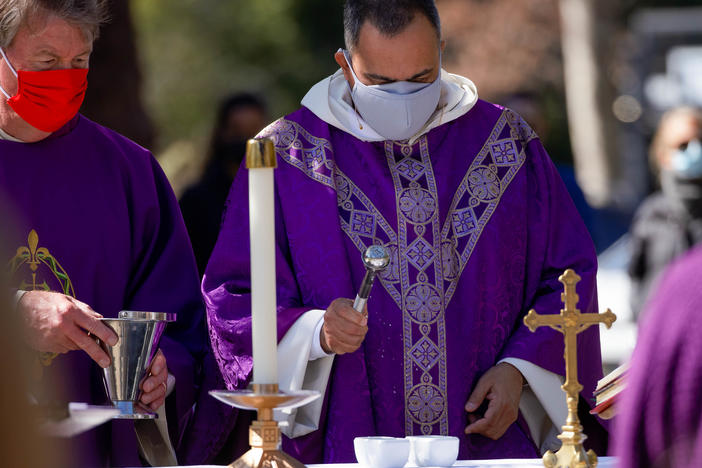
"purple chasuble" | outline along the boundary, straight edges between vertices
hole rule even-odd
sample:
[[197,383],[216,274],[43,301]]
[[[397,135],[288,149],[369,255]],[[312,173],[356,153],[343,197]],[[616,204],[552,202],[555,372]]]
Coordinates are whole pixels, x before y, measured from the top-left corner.
[[[148,151],[116,133],[78,115],[66,127],[42,141],[29,144],[0,140],[0,197],[15,214],[15,222],[2,228],[13,233],[14,241],[2,254],[15,288],[59,291],[88,304],[106,317],[115,317],[122,309],[177,313],[177,321],[169,325],[161,341],[169,371],[176,376],[176,389],[166,401],[171,436],[176,446],[189,419],[196,395],[199,361],[208,348],[204,317],[193,254],[173,192],[158,164]],[[107,399],[102,380],[102,370],[81,350],[57,356],[51,365],[43,369],[44,399],[105,404]],[[115,421],[67,441],[67,450],[77,466],[132,466],[140,464],[132,421]]]
[[[284,443],[285,448],[304,462],[354,462],[353,440],[355,436],[445,434],[459,437],[461,459],[535,457],[538,452],[522,425],[514,423],[498,441],[463,433],[468,421],[464,406],[479,377],[504,357],[522,358],[563,376],[563,336],[548,328],[532,333],[521,323],[524,315],[532,307],[541,313],[558,313],[561,308],[559,275],[567,268],[574,268],[583,278],[578,287],[582,312],[596,311],[596,259],[592,242],[554,167],[534,132],[513,112],[480,100],[466,115],[434,129],[411,145],[406,142],[363,142],[319,119],[305,107],[269,126],[262,134],[274,140],[279,163],[276,172],[278,339],[302,313],[312,308],[325,309],[337,297],[353,298],[365,272],[360,255],[369,245],[381,243],[391,249],[392,262],[374,286],[369,303],[368,335],[358,352],[335,357],[319,431]],[[222,229],[202,283],[214,351],[228,388],[240,388],[248,382],[252,370],[249,280],[250,275],[247,171],[243,169],[233,185]],[[590,395],[601,372],[599,333],[595,326],[579,337],[579,369],[585,395]]]
[[668,269],[646,308],[636,348],[631,359],[626,388],[622,394],[614,427],[614,447],[622,468],[647,467],[699,467],[702,454],[702,361],[699,356],[702,349],[702,291],[699,286],[699,278],[702,271],[702,248],[697,248]]

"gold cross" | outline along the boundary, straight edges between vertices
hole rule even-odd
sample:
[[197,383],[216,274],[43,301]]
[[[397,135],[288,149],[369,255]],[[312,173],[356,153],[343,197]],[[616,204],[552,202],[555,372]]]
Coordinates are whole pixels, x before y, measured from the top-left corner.
[[569,268],[559,277],[559,281],[564,285],[564,291],[561,295],[561,299],[565,306],[558,315],[553,314],[541,315],[532,310],[525,316],[524,323],[533,332],[541,326],[548,326],[562,333],[565,338],[565,345],[564,354],[566,373],[566,379],[561,388],[565,391],[567,396],[568,416],[565,424],[562,428],[563,432],[558,436],[563,442],[561,449],[555,454],[549,450],[543,457],[544,465],[548,468],[574,468],[587,467],[594,468],[597,464],[597,457],[591,449],[586,453],[582,445],[586,437],[583,433],[577,413],[579,394],[583,387],[578,381],[577,366],[577,335],[594,324],[604,323],[609,329],[617,316],[608,309],[602,314],[582,314],[577,308],[579,297],[576,291],[576,285],[582,278]]

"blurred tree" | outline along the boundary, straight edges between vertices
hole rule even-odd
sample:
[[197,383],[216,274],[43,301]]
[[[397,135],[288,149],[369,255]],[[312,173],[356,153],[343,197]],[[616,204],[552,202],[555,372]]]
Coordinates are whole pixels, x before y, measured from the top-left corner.
[[[149,146],[154,140],[153,127],[139,103],[140,76],[134,43],[137,38],[145,76],[144,100],[160,132],[155,148],[164,148],[181,139],[201,144],[207,136],[216,102],[221,96],[239,90],[257,91],[267,98],[273,115],[277,116],[294,110],[310,86],[337,68],[330,55],[343,44],[342,19],[342,0],[233,0],[226,2],[215,0],[154,0],[131,3],[136,36],[131,25],[129,0],[111,0],[112,20],[104,29],[93,56],[90,87],[84,108],[86,114]],[[563,99],[563,79],[557,0],[496,1],[472,0],[437,0],[449,44],[445,59],[447,68],[476,80],[482,98],[498,101],[517,93],[547,93],[546,108],[555,110]],[[645,5],[696,5],[700,0],[619,0],[611,2],[623,21],[632,9]],[[555,120],[548,127],[554,130],[567,128],[563,112],[548,112]],[[556,157],[569,161],[568,152],[558,150]],[[558,147],[566,140],[559,137]]]
[[291,111],[298,107],[300,99],[311,85],[336,69],[332,55],[342,43],[341,1],[311,0],[303,2],[292,0],[235,0],[224,2],[217,0],[152,0],[147,2],[134,2],[135,20],[140,34],[143,61],[148,71],[145,97],[159,126],[159,146],[163,148],[179,139],[202,141],[207,134],[217,101],[230,92],[244,90],[257,92],[266,98],[273,114],[277,116]]
[[101,28],[100,36],[95,44],[91,59],[89,77],[89,85],[82,109],[83,114],[99,123],[117,131],[147,148],[152,148],[155,134],[153,125],[143,106],[141,99],[141,86],[142,82],[135,41],[135,34],[132,22],[128,0],[109,0],[110,21]]
[[438,0],[437,4],[442,18],[442,32],[447,44],[443,59],[444,66],[447,70],[467,77],[475,82],[480,98],[512,107],[523,115],[539,134],[552,158],[559,163],[572,164],[572,158],[566,114],[558,9],[558,0],[525,0],[518,2],[510,0]]
[[475,82],[481,97],[488,100],[497,101],[515,94],[536,92],[549,88],[563,89],[563,81],[558,18],[557,0],[525,0],[518,2],[507,0],[438,0],[437,4],[442,20],[442,33],[447,42],[443,65],[449,70],[466,76]]
[[559,5],[567,103],[570,126],[570,132],[574,155],[577,179],[590,204],[599,208],[614,204],[617,198],[615,183],[621,180],[621,159],[617,154],[615,119],[610,109],[615,96],[613,83],[608,79],[606,71],[612,59],[611,47],[612,33],[615,29],[615,15],[612,0],[560,0]]

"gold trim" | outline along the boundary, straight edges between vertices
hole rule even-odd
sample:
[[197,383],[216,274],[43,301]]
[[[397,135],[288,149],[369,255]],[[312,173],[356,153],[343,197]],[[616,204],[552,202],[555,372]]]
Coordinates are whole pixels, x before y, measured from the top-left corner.
[[522,321],[534,333],[538,327],[548,326],[564,335],[565,345],[564,351],[566,378],[565,382],[561,387],[566,394],[568,414],[565,424],[561,427],[563,432],[557,437],[563,442],[561,447],[555,454],[550,450],[543,455],[542,461],[546,468],[574,467],[585,468],[596,468],[598,461],[597,456],[593,450],[584,451],[583,442],[587,439],[579,420],[577,410],[580,392],[584,387],[578,382],[577,355],[577,335],[592,325],[603,323],[609,329],[617,316],[608,309],[603,314],[593,313],[582,314],[577,307],[579,297],[576,291],[576,285],[582,279],[574,270],[568,269],[558,278],[565,288],[561,296],[565,307],[557,314],[540,315],[532,308]]
[[[50,291],[51,290],[46,281],[40,284],[37,283],[37,274],[40,266],[44,265],[49,269],[61,287],[62,293],[74,298],[76,297],[71,280],[66,272],[55,257],[54,258],[46,247],[39,247],[39,239],[38,234],[35,229],[31,229],[27,238],[27,245],[18,248],[15,255],[9,262],[9,271],[11,276],[15,275],[23,265],[28,265],[31,273],[31,283],[21,281],[17,288],[31,291],[40,290]],[[37,357],[35,361],[36,370],[34,373],[37,378],[41,378],[42,373],[41,367],[49,367],[53,360],[60,354],[53,352],[37,352]]]
[[264,384],[252,383],[252,389],[255,394],[267,395],[268,394],[277,394],[279,391],[279,384]]
[[277,162],[274,144],[272,140],[268,138],[256,138],[254,139],[249,139],[247,143],[246,154],[246,165],[247,169],[272,168],[277,168]]

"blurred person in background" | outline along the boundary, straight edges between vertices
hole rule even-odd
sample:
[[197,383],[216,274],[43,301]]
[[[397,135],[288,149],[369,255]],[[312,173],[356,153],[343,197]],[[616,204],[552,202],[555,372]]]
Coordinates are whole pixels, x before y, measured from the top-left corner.
[[641,320],[639,338],[632,357],[626,388],[621,395],[613,436],[614,454],[619,457],[619,468],[698,468],[702,463],[702,361],[699,357],[702,347],[702,321],[699,314],[702,309],[702,289],[698,280],[702,274],[702,247],[697,247],[666,270],[645,308],[645,313]]
[[[118,337],[99,320],[100,316],[115,317],[121,309],[177,313],[177,322],[169,324],[142,388],[141,403],[153,411],[168,409],[171,439],[178,442],[194,405],[200,358],[208,348],[195,262],[178,206],[168,181],[150,152],[116,133],[78,114],[86,88],[89,60],[95,38],[106,15],[106,3],[101,0],[5,0],[0,3],[0,187],[0,191],[17,217],[16,230],[19,234],[0,250],[0,257],[9,268],[11,286],[17,289],[14,299],[16,312],[24,326],[27,345],[35,352],[44,394],[35,395],[40,402],[71,401],[100,404],[107,400],[101,370],[110,364],[108,355],[96,344],[93,335],[113,346]],[[133,423],[117,420],[66,442],[77,466],[140,465]]]
[[631,226],[632,254],[629,272],[632,282],[632,309],[638,318],[643,306],[653,290],[661,274],[670,263],[702,240],[702,113],[698,109],[682,107],[668,111],[662,117],[650,149],[651,163],[660,183],[660,190],[647,198],[638,209]]
[[267,123],[266,105],[261,98],[251,93],[238,93],[228,97],[221,102],[217,113],[208,152],[208,160],[201,180],[187,189],[180,199],[180,206],[193,248],[199,272],[203,274],[218,235],[225,202],[231,186],[245,153],[247,140],[254,137]]

